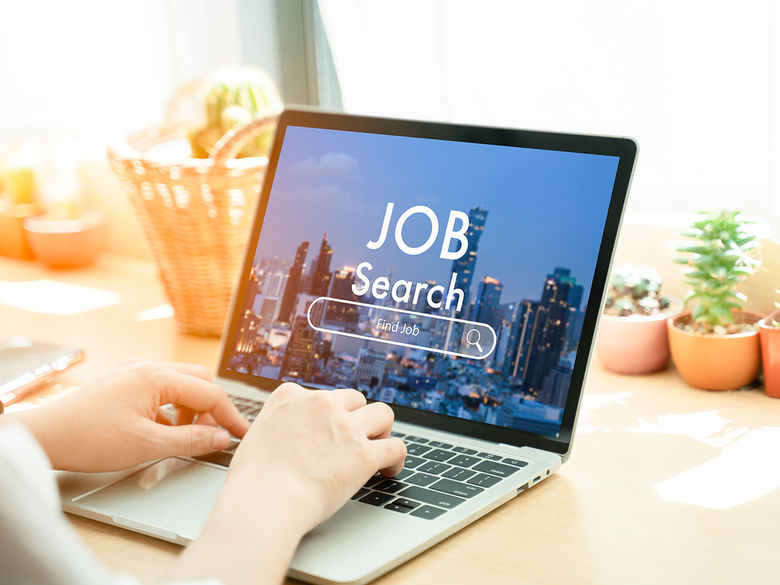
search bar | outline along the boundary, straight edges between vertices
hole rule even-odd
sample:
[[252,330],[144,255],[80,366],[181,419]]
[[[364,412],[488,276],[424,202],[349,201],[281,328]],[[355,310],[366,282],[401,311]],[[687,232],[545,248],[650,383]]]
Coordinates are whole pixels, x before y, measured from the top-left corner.
[[317,331],[391,345],[478,360],[486,359],[495,349],[497,338],[495,330],[489,324],[450,317],[327,297],[319,297],[310,304],[307,313],[309,325]]

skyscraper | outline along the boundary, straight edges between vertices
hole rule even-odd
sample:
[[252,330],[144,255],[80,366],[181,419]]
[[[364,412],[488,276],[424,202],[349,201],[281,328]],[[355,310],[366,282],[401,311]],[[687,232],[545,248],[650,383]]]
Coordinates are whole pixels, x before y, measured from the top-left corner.
[[540,302],[525,299],[519,306],[517,320],[508,343],[508,353],[504,360],[504,376],[509,379],[520,381],[526,377],[529,358],[536,337],[540,334],[543,323],[541,319]]
[[294,319],[292,331],[284,356],[281,368],[281,374],[282,378],[294,379],[304,381],[310,381],[314,372],[316,359],[315,341],[316,333],[309,325],[306,317],[299,316]]
[[327,296],[331,277],[330,270],[330,265],[332,257],[332,249],[327,240],[327,233],[324,233],[322,238],[321,245],[315,264],[309,291],[311,295],[320,296]]
[[485,276],[481,280],[478,288],[473,317],[473,320],[491,325],[498,335],[502,316],[502,312],[499,307],[500,300],[503,286],[500,281],[489,276]]
[[[359,311],[356,305],[344,303],[336,303],[328,301],[325,311],[324,322],[344,327],[345,329],[352,330],[356,329],[359,318]],[[344,267],[334,272],[330,282],[330,287],[327,296],[337,299],[352,301],[358,300],[351,289],[354,282],[355,271],[355,267]]]
[[288,277],[282,270],[269,270],[266,274],[262,286],[262,291],[264,295],[271,297],[281,297]]
[[474,206],[469,213],[469,226],[465,234],[468,244],[467,252],[459,258],[453,261],[452,272],[457,274],[455,282],[455,287],[464,291],[464,298],[461,311],[456,314],[461,317],[468,312],[469,302],[469,295],[476,263],[479,239],[484,231],[488,211],[478,206]]
[[540,391],[544,380],[548,374],[558,363],[562,352],[566,331],[568,302],[571,285],[575,282],[568,269],[556,268],[553,274],[548,274],[545,283],[539,308],[542,318],[542,324],[541,335],[537,335],[531,348],[523,387],[525,392],[536,395]]
[[308,250],[309,242],[305,241],[298,246],[293,264],[290,268],[278,317],[278,320],[282,322],[291,323],[291,317],[295,304],[295,300],[298,294],[303,274],[305,261]]

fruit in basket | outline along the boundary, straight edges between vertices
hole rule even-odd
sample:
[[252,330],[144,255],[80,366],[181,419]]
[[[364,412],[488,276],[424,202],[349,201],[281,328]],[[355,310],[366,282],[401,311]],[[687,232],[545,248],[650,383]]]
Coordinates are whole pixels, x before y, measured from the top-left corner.
[[[280,112],[283,105],[275,84],[266,74],[256,68],[246,67],[237,67],[218,71],[206,79],[203,89],[206,124],[193,129],[188,134],[193,156],[197,158],[207,158],[220,138],[231,129],[259,117]],[[266,156],[273,138],[273,128],[259,135],[243,147],[237,157]]]

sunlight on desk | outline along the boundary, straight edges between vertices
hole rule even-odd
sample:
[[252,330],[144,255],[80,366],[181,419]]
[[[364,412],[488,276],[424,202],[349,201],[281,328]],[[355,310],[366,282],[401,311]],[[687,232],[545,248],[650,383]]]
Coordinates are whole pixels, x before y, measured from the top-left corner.
[[137,312],[135,316],[135,321],[149,321],[169,318],[173,317],[174,313],[172,306],[169,304],[165,304],[145,309]]
[[118,304],[121,298],[119,293],[43,279],[41,280],[14,282],[0,281],[0,303],[10,307],[34,313],[57,315],[74,315]]
[[604,394],[585,394],[583,397],[577,427],[577,433],[609,432],[612,428],[597,425],[593,422],[595,411],[603,408],[607,406],[616,405],[624,406],[631,397],[633,393],[627,391]]
[[654,489],[663,500],[716,509],[727,509],[759,498],[780,487],[780,468],[775,463],[780,443],[780,427],[765,427],[752,430],[725,448],[721,454],[709,461],[655,485]]
[[670,434],[687,436],[695,440],[711,446],[721,448],[728,445],[737,438],[743,435],[750,429],[746,426],[737,427],[729,425],[729,421],[718,414],[718,410],[710,410],[696,413],[672,414],[657,416],[655,422],[650,422],[645,419],[639,419],[637,426],[625,428],[627,432],[634,432],[652,434]]

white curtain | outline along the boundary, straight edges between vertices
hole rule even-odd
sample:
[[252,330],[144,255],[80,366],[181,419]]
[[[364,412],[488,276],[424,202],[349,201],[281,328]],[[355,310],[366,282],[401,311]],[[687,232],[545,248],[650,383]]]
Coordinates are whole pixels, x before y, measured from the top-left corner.
[[44,139],[59,136],[104,136],[111,133],[136,130],[160,121],[166,102],[180,85],[221,65],[240,62],[240,44],[236,1],[217,0],[137,0],[121,3],[96,0],[50,1],[34,0],[26,1],[0,0],[0,140],[28,137],[37,133]]
[[332,51],[346,111],[514,127],[632,136],[639,141],[640,151],[629,210],[684,211],[724,207],[743,209],[762,218],[780,214],[777,168],[779,132],[778,49],[769,39],[780,32],[778,9],[772,0],[745,0],[738,3],[715,0],[561,0],[554,2],[515,0],[403,0],[364,2],[360,0],[319,0]]

